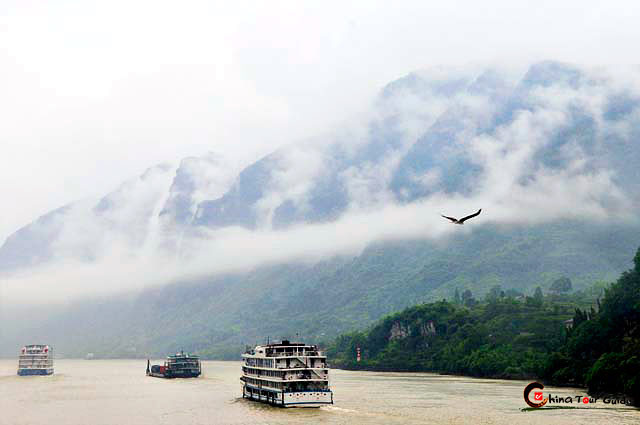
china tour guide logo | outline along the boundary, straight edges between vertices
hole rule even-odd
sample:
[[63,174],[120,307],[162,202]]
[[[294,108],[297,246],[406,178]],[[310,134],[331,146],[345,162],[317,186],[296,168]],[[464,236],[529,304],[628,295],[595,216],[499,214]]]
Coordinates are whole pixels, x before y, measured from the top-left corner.
[[[548,394],[546,398],[543,393],[544,385],[538,382],[532,382],[525,387],[523,396],[526,403],[532,408],[541,408],[548,404],[554,406],[546,406],[552,408],[558,408],[557,404],[571,404],[582,405],[583,407],[571,407],[574,408],[584,408],[585,405],[593,406],[601,399],[582,395],[571,396],[569,395],[556,395]],[[600,401],[608,407],[615,405],[624,405],[628,406],[632,405],[632,400],[625,397],[620,397],[606,396]]]
[[543,406],[548,402],[548,398],[544,398],[543,391],[535,391],[533,397],[535,401],[530,401],[530,393],[535,389],[543,390],[545,386],[537,382],[533,382],[526,386],[524,390],[524,400],[530,407],[535,408],[539,408]]

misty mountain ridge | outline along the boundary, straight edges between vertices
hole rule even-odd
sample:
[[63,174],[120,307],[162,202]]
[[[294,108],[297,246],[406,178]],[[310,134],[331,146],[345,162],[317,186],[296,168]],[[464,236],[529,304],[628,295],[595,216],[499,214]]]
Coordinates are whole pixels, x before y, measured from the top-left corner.
[[[601,279],[611,279],[627,268],[629,255],[640,243],[640,225],[632,212],[640,206],[640,83],[636,71],[591,69],[550,61],[533,64],[522,76],[500,69],[437,68],[411,73],[385,86],[373,104],[365,126],[336,133],[332,139],[283,147],[242,169],[215,154],[183,159],[178,166],[158,165],[95,202],[83,201],[52,211],[8,237],[0,249],[0,273],[6,276],[70,261],[90,265],[114,256],[118,258],[169,258],[176,261],[177,272],[156,283],[175,283],[167,287],[108,301],[110,316],[115,310],[121,318],[111,323],[97,317],[82,325],[71,325],[88,314],[79,304],[48,321],[51,333],[55,324],[87,336],[87,342],[56,337],[72,353],[98,345],[113,356],[132,344],[151,352],[183,347],[224,357],[224,346],[260,336],[299,332],[319,339],[369,324],[383,315],[418,302],[450,296],[455,288],[469,288],[479,295],[495,284],[527,291],[565,274],[579,287]],[[462,214],[483,207],[483,215],[461,228],[443,223],[439,213]],[[242,258],[239,241],[247,247],[242,269],[222,268]],[[101,326],[110,329],[99,345],[90,334]],[[178,317],[192,324],[186,333],[170,323]],[[125,339],[119,336],[129,322],[142,324]],[[197,273],[186,274],[190,258],[199,257]],[[247,316],[248,312],[266,312],[259,323]],[[321,256],[306,255],[316,246]],[[123,288],[131,276],[119,276]],[[150,329],[160,322],[165,329]]]
[[[519,189],[535,186],[549,176],[573,183],[583,178],[583,185],[598,183],[609,187],[589,196],[606,203],[606,209],[611,212],[625,200],[637,205],[637,190],[640,183],[640,150],[633,144],[638,135],[637,112],[640,95],[606,76],[554,61],[533,64],[518,82],[495,69],[467,72],[458,69],[450,73],[440,66],[437,70],[412,73],[385,86],[374,105],[371,119],[361,140],[336,140],[320,144],[294,145],[283,148],[246,167],[234,176],[235,169],[213,154],[198,158],[185,158],[175,170],[167,164],[154,167],[104,197],[94,206],[71,204],[47,214],[9,237],[0,249],[0,271],[47,262],[63,249],[64,254],[91,260],[101,254],[95,236],[86,241],[73,240],[73,249],[66,250],[65,231],[77,233],[78,223],[99,222],[99,239],[115,232],[138,250],[150,235],[156,219],[161,222],[162,237],[172,238],[189,227],[220,228],[230,226],[283,229],[293,224],[332,221],[352,209],[378,207],[389,202],[410,203],[438,193],[469,197],[480,191],[492,173],[490,160],[506,162],[511,154],[520,162],[510,184]],[[490,158],[473,146],[488,138],[499,140],[502,153]],[[520,153],[521,145],[526,145],[527,152]]]

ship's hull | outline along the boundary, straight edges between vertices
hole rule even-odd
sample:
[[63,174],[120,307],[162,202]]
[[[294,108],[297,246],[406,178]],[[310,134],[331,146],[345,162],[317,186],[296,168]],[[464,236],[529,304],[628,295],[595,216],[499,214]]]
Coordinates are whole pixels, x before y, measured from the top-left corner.
[[18,369],[17,374],[20,376],[41,376],[52,375],[53,373],[53,368],[45,368],[41,369],[31,368],[24,368],[22,369]]
[[286,392],[254,387],[250,385],[242,384],[243,397],[252,400],[280,407],[293,408],[291,407],[304,408],[318,408],[324,405],[329,405],[333,404],[333,395],[331,391],[327,390]]
[[175,378],[196,378],[201,374],[199,373],[184,373],[178,374],[168,373],[150,372],[146,375],[154,377],[170,379]]

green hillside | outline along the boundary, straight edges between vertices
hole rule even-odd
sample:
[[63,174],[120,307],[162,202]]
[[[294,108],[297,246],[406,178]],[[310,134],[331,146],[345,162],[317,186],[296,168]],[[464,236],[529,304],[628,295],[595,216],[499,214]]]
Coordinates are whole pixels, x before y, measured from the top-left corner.
[[477,226],[470,231],[436,242],[421,240],[380,243],[369,247],[357,256],[333,258],[316,264],[293,264],[264,267],[245,273],[198,280],[149,289],[139,293],[98,300],[86,300],[54,309],[12,310],[6,307],[4,312],[14,325],[3,329],[2,355],[13,355],[27,334],[31,339],[43,338],[55,345],[58,353],[73,356],[84,356],[88,351],[100,356],[134,356],[161,355],[181,349],[197,352],[209,358],[237,359],[244,345],[263,341],[267,337],[298,337],[317,342],[328,341],[342,333],[363,329],[385,315],[420,303],[452,297],[456,287],[461,292],[469,288],[479,300],[494,284],[532,294],[535,287],[540,286],[546,291],[552,281],[561,276],[568,276],[576,289],[584,288],[597,281],[611,281],[631,265],[628,254],[640,241],[640,228],[629,225],[555,223],[525,227]]
[[[463,304],[452,300],[421,304],[387,316],[371,328],[343,335],[337,338],[328,351],[333,366],[351,369],[399,371],[431,371],[484,377],[507,378],[532,378],[542,375],[548,353],[559,350],[565,339],[565,321],[573,317],[577,308],[589,309],[596,301],[597,295],[603,291],[601,287],[591,288],[571,294],[556,294],[523,296],[510,288],[506,291],[497,287],[496,296],[480,301],[473,298]],[[362,356],[361,361],[356,360],[356,351],[359,346]]]
[[468,292],[449,301],[422,304],[388,316],[370,328],[340,336],[329,347],[328,354],[333,366],[352,369],[399,371],[430,371],[483,377],[544,379],[557,385],[587,386],[592,395],[626,395],[640,403],[640,380],[638,376],[640,360],[640,250],[637,250],[634,267],[609,286],[599,284],[585,290],[570,293],[570,279],[559,278],[551,288],[552,293],[546,296],[538,288],[532,296],[522,296],[513,290],[503,290],[497,286],[479,303]]

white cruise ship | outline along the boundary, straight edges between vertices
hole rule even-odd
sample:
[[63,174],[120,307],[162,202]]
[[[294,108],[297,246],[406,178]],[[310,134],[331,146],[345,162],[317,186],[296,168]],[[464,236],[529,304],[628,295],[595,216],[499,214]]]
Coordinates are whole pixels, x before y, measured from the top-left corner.
[[328,369],[325,356],[319,351],[315,345],[306,345],[302,343],[295,343],[284,340],[282,342],[257,346],[243,355],[243,374],[241,378],[242,384],[243,397],[283,407],[318,407],[325,405],[333,404],[333,392],[329,389],[328,378]]
[[21,350],[18,367],[18,375],[22,376],[33,375],[49,375],[53,374],[53,353],[51,348],[47,345],[26,345]]

